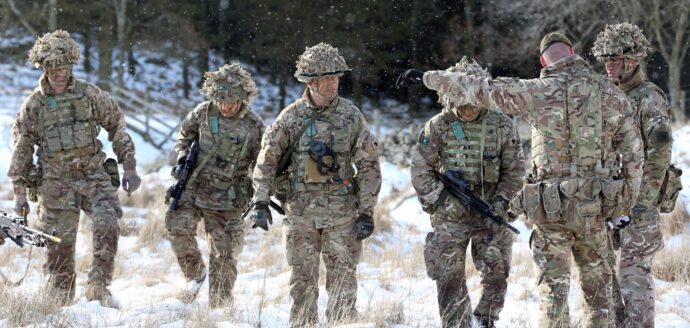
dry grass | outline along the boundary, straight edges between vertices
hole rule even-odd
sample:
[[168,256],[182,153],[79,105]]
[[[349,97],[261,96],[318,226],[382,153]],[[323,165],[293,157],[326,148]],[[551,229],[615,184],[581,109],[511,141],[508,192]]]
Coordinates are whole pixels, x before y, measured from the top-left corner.
[[690,259],[687,255],[690,249],[690,245],[687,241],[683,244],[672,248],[665,248],[655,255],[653,269],[652,269],[654,277],[658,279],[685,284],[690,284]]
[[690,214],[687,210],[687,205],[686,201],[681,198],[679,198],[674,209],[671,213],[661,215],[661,229],[663,236],[668,237],[676,235],[688,233],[688,227],[690,223]]
[[41,322],[45,322],[52,327],[71,327],[75,326],[73,319],[66,315],[60,315],[61,308],[54,297],[44,291],[28,293],[20,290],[12,289],[2,289],[0,292],[0,317],[8,320],[9,326],[25,326]]
[[137,243],[152,250],[166,237],[167,231],[165,225],[165,214],[167,210],[167,206],[163,203],[164,195],[158,193],[152,205],[148,207],[148,211],[146,213],[145,222],[139,229],[137,236]]

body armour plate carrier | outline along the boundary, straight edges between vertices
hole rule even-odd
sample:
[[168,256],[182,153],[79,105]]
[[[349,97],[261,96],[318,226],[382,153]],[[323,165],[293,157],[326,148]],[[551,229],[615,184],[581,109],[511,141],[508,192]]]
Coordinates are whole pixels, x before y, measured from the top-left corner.
[[71,91],[58,95],[50,95],[44,96],[34,93],[33,97],[38,97],[43,106],[38,115],[38,130],[41,148],[48,157],[59,154],[63,155],[66,153],[71,154],[75,157],[81,157],[95,154],[97,150],[97,138],[99,129],[94,112],[93,105],[85,93],[86,84],[82,81],[77,80]]
[[476,186],[482,184],[482,182],[496,184],[500,176],[500,148],[501,144],[500,117],[497,113],[489,111],[480,119],[470,122],[464,122],[451,113],[445,113],[444,126],[441,131],[441,137],[443,145],[441,152],[442,165],[447,170],[453,170],[462,172],[463,178],[471,184]]

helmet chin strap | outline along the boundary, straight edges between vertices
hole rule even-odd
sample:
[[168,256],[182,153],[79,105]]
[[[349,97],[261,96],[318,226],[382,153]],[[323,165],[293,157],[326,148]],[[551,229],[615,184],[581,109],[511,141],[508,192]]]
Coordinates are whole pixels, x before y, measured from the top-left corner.
[[622,83],[628,80],[629,79],[633,76],[634,72],[638,65],[638,63],[634,64],[636,65],[631,65],[630,58],[624,57],[623,60],[623,70],[617,77],[617,83]]

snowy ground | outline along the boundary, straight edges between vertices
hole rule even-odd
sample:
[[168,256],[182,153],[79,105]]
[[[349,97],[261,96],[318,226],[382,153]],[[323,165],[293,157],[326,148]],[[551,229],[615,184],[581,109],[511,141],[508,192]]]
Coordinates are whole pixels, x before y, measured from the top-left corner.
[[[0,311],[0,326],[35,326],[208,327],[286,327],[290,305],[289,288],[289,268],[285,260],[280,217],[275,213],[276,222],[268,233],[247,227],[245,245],[239,261],[239,275],[234,291],[235,307],[224,309],[209,309],[207,283],[195,303],[185,304],[175,298],[185,283],[168,242],[164,237],[162,195],[170,182],[166,160],[172,144],[167,144],[162,152],[145,143],[139,136],[133,135],[137,148],[137,159],[145,187],[130,199],[121,191],[120,198],[125,206],[114,281],[111,290],[122,306],[119,310],[105,308],[84,298],[84,289],[91,253],[89,218],[83,218],[77,245],[77,303],[61,309],[46,310],[27,301],[20,311]],[[384,161],[382,167],[384,178],[379,207],[385,223],[376,234],[365,242],[365,249],[358,270],[359,285],[357,306],[363,318],[349,327],[440,327],[437,309],[435,285],[426,275],[422,256],[424,237],[431,229],[428,216],[421,209],[411,188],[408,170]],[[505,308],[498,323],[498,327],[537,327],[537,315],[539,300],[528,242],[530,231],[521,221],[514,223],[521,231],[513,247],[513,263]],[[11,192],[5,174],[11,154],[10,127],[22,98],[20,90],[31,90],[40,72],[29,67],[0,64],[0,209],[12,209]],[[690,327],[690,285],[657,280],[656,327]],[[11,279],[20,278],[27,264],[29,251],[7,244],[0,248],[0,270]],[[0,293],[35,297],[41,293],[43,284],[41,269],[43,250],[35,249],[27,277],[22,286]],[[675,132],[674,159],[686,172],[690,171],[690,128],[684,126]],[[262,109],[275,105],[277,90],[264,77],[256,77],[262,93],[255,108]],[[573,325],[577,325],[582,318],[581,293],[577,281],[573,279],[569,300]],[[690,234],[666,236],[666,250],[690,250]],[[472,264],[468,260],[468,285],[473,301],[479,297],[479,278]],[[165,76],[166,69],[153,74],[159,68],[146,66],[140,76]],[[322,278],[319,301],[322,321],[327,298]],[[144,88],[145,82],[134,79],[128,82],[132,88]],[[203,254],[208,254],[207,243],[203,238],[197,238]],[[293,88],[290,92],[292,99],[299,95],[300,89]],[[690,185],[690,173],[683,178],[685,186]],[[389,128],[372,126],[374,130],[386,132]],[[690,192],[684,190],[683,198],[688,199]],[[265,113],[267,120],[271,120],[271,113]],[[7,306],[6,296],[0,302]],[[106,141],[106,150],[111,151]]]

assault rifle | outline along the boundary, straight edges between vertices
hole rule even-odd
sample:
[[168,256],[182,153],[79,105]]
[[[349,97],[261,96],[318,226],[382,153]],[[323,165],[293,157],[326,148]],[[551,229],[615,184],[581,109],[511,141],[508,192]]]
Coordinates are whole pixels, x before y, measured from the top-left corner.
[[20,217],[14,217],[3,211],[0,211],[0,238],[8,238],[20,247],[24,247],[25,244],[27,244],[39,247],[45,247],[47,240],[56,243],[60,243],[61,239],[52,235],[32,228],[27,225],[26,218]]
[[469,183],[462,178],[462,174],[457,171],[449,170],[444,175],[434,170],[434,174],[443,184],[450,195],[456,198],[467,207],[486,218],[491,220],[497,224],[506,226],[508,229],[516,234],[521,233],[516,228],[512,226],[504,219],[498,215],[496,213],[493,207],[471,192]]
[[169,201],[169,210],[174,211],[177,209],[178,202],[186,188],[187,183],[195,168],[196,167],[199,150],[199,146],[197,141],[194,141],[191,146],[186,158],[182,166],[177,168],[174,174],[178,179],[176,183],[173,187],[173,191]]

